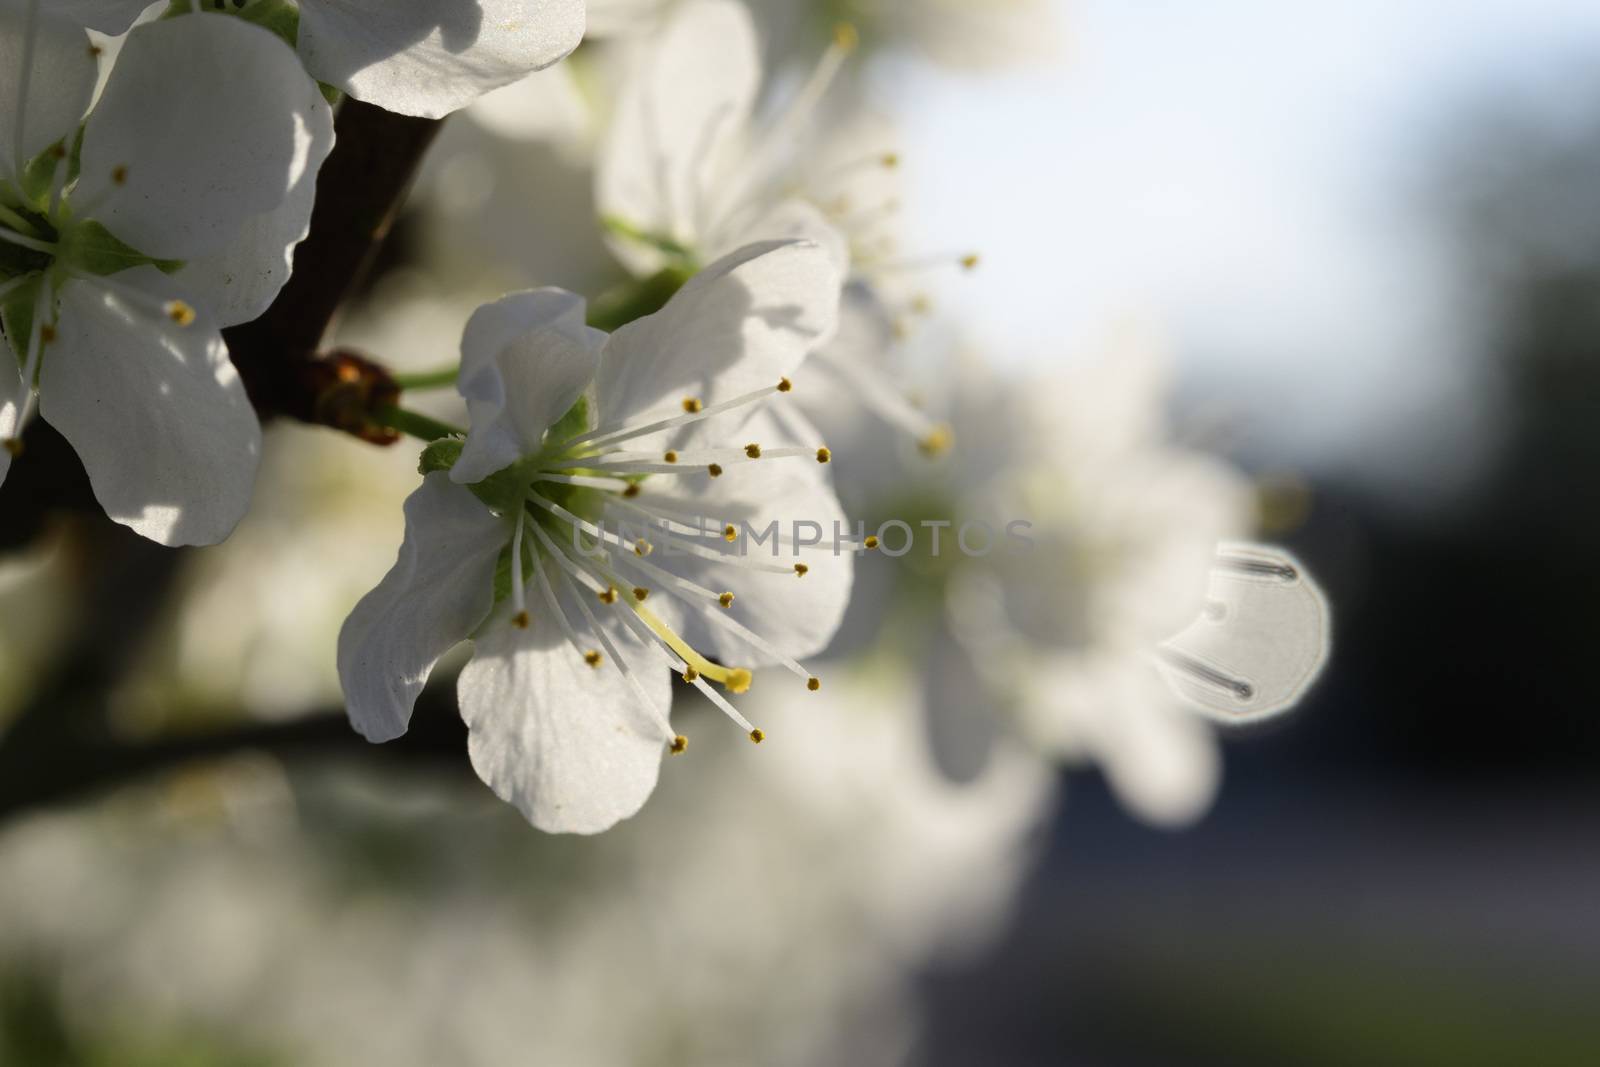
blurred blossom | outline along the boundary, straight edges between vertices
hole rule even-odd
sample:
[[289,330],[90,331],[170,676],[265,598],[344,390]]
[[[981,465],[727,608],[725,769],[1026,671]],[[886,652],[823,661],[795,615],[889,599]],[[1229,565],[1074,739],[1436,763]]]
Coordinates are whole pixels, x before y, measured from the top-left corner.
[[71,584],[71,544],[64,536],[49,536],[23,554],[0,556],[0,724],[27,693],[31,681],[72,621],[69,596],[64,595]]
[[[1181,825],[1203,812],[1215,792],[1219,762],[1210,729],[1196,711],[1239,722],[1289,707],[1315,677],[1327,652],[1327,611],[1309,576],[1297,572],[1288,598],[1263,593],[1280,572],[1259,585],[1237,568],[1217,568],[1218,544],[1248,537],[1255,523],[1253,492],[1242,475],[1213,457],[1170,441],[1166,428],[1167,368],[1156,343],[1132,330],[1096,362],[1026,382],[1002,383],[969,357],[944,370],[943,422],[935,422],[902,396],[903,370],[883,361],[892,330],[887,312],[861,287],[850,288],[841,330],[798,396],[842,457],[836,465],[841,494],[870,524],[898,519],[909,529],[884,532],[888,589],[861,598],[854,640],[930,663],[924,674],[929,731],[944,768],[958,779],[980,770],[998,734],[1013,731],[1047,755],[1101,763],[1126,806],[1150,822]],[[1254,682],[1249,693],[1217,686],[1223,674]],[[1159,662],[1156,650],[1183,631]]]
[[1053,0],[990,0],[981,4],[964,0],[750,0],[781,54],[791,54],[843,23],[854,27],[869,50],[905,51],[946,67],[966,72],[984,72],[1025,63],[1036,63],[1060,57],[1062,46],[1062,29]]
[[369,780],[340,766],[287,781],[269,760],[238,760],[77,813],[33,817],[0,833],[0,957],[53,962],[43,973],[73,1030],[90,1037],[132,1017],[175,1032],[223,1030],[244,1046],[298,1065],[573,1063],[789,1064],[899,1061],[917,1030],[909,985],[920,969],[979,946],[1003,923],[1051,795],[1050,779],[1032,759],[1003,747],[979,780],[955,788],[928,763],[911,694],[890,675],[836,679],[829,703],[785,698],[761,705],[774,739],[758,749],[726,730],[700,729],[696,750],[669,765],[656,800],[640,817],[597,839],[533,836],[519,818],[460,793],[407,779]]

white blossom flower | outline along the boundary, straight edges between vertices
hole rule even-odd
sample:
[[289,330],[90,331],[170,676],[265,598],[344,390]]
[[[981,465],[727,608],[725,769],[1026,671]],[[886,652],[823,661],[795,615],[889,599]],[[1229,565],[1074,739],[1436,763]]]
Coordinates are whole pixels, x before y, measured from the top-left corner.
[[[854,42],[844,30],[790,102],[767,123],[753,117],[762,84],[759,44],[748,9],[733,0],[691,0],[674,8],[650,39],[636,42],[612,119],[601,146],[596,169],[596,205],[612,234],[612,249],[632,272],[648,275],[680,257],[705,262],[751,240],[804,236],[830,249],[842,269],[850,262],[845,238],[796,182],[802,138]],[[844,165],[847,170],[893,167],[894,156],[880,152]]]
[[259,315],[288,277],[290,249],[307,231],[317,169],[332,145],[330,109],[287,48],[269,33],[237,20],[208,15],[153,23],[130,34],[92,111],[100,51],[76,21],[18,0],[0,4],[0,49],[7,74],[0,81],[0,313],[15,360],[0,359],[0,478],[5,476],[35,406],[76,448],[105,512],[143,535],[166,544],[214,543],[227,535],[248,503],[259,454],[260,430],[219,330]]
[[[417,694],[440,655],[470,636],[475,651],[457,686],[473,764],[487,783],[543,830],[596,832],[637,811],[655,785],[661,753],[687,744],[668,724],[669,666],[757,740],[764,738],[709,681],[737,695],[751,685],[749,664],[782,663],[814,690],[821,684],[795,659],[825,645],[845,607],[852,573],[850,553],[792,534],[791,519],[816,523],[819,531],[842,531],[844,519],[823,468],[831,456],[797,417],[781,419],[765,402],[792,390],[787,374],[833,329],[839,281],[827,253],[812,244],[780,241],[743,248],[694,277],[659,311],[608,335],[585,325],[582,299],[554,288],[518,293],[479,309],[464,331],[459,385],[472,421],[466,440],[430,447],[423,484],[406,503],[406,537],[394,569],[355,608],[340,637],[339,670],[353,724],[371,741],[403,734]],[[762,536],[771,520],[780,522],[774,539],[747,551],[746,531]]]
[[[440,119],[488,92],[561,60],[576,47],[584,34],[584,0],[190,0],[198,10],[234,13],[272,28],[294,42],[308,73],[357,99],[398,113]],[[89,28],[112,34],[124,33],[148,4],[135,0],[61,0],[65,13]]]
[[823,5],[810,0],[750,0],[764,26],[783,43],[814,41],[817,31],[828,29],[829,21],[846,20],[859,27],[866,47],[902,49],[917,53],[940,65],[962,71],[980,72],[1056,58],[1061,48],[1061,27],[1050,0],[987,0],[983,4],[962,0],[835,0]]

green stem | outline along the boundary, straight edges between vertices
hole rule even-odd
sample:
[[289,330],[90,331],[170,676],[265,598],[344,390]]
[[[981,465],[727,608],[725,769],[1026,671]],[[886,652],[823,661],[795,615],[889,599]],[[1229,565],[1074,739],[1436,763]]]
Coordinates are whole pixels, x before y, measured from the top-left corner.
[[692,267],[686,265],[668,267],[647,278],[626,282],[603,293],[589,304],[587,319],[590,326],[611,332],[628,323],[660,310],[693,274]]
[[408,374],[393,374],[394,381],[402,390],[415,391],[450,387],[456,383],[459,372],[458,365],[433,371]]
[[398,407],[385,407],[373,412],[373,420],[378,424],[429,442],[449,437],[466,437],[466,431],[426,415]]

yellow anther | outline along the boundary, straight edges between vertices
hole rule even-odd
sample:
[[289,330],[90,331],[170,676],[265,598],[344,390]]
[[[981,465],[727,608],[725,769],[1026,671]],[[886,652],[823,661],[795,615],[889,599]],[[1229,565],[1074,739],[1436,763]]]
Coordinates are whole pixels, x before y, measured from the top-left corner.
[[952,431],[947,425],[940,425],[931,430],[917,445],[924,455],[931,457],[942,455],[950,449],[954,442],[954,436]]
[[664,454],[663,459],[665,463],[672,464],[678,462],[678,452],[670,450]]
[[751,730],[749,735],[750,739],[753,743],[759,744],[766,738],[764,733],[761,729],[757,728]]
[[90,56],[96,58],[103,54],[103,48],[94,44],[89,44],[88,51]]
[[745,446],[745,452],[748,458],[753,459],[759,459],[762,453],[759,443],[750,443]]
[[738,529],[731,523],[724,526],[722,533],[723,539],[727,542],[731,543],[737,540]]
[[930,297],[925,294],[918,294],[912,300],[910,305],[913,312],[924,315],[929,314],[932,310],[932,301]]
[[641,538],[636,541],[633,547],[636,555],[643,557],[650,554],[653,550],[653,546],[646,540]]
[[604,661],[602,654],[596,650],[589,650],[584,653],[583,657],[586,664],[593,669],[598,670]]
[[820,678],[813,676],[807,679],[807,689],[810,691],[818,691],[821,687],[821,683]]
[[519,629],[527,629],[531,621],[528,611],[520,611],[513,616],[511,620],[513,626]]
[[172,322],[181,327],[187,327],[193,324],[196,318],[196,311],[184,301],[175,299],[167,302],[163,306],[163,312]]
[[795,563],[793,566],[794,571],[797,576],[802,577],[808,573],[809,567],[803,563]]
[[881,166],[892,169],[898,167],[900,163],[900,155],[896,152],[887,152],[880,157]]
[[601,603],[608,604],[608,605],[616,603],[618,596],[617,588],[612,586],[596,594]]
[[959,262],[962,268],[969,271],[976,269],[980,262],[980,256],[975,253],[969,253],[961,258]]
[[793,385],[790,379],[783,377],[778,384],[777,388],[779,392],[789,392],[793,389]]
[[642,602],[648,597],[650,590],[645,587],[633,587],[632,593],[636,601]]
[[693,397],[687,397],[682,400],[682,407],[685,412],[691,414],[700,412],[704,406],[700,399]]
[[729,609],[736,598],[732,592],[723,592],[718,598],[720,606],[725,609]]
[[626,488],[622,491],[622,496],[626,498],[632,498],[638,496],[641,491],[640,487],[638,483],[629,483]]
[[720,476],[723,472],[723,468],[718,464],[712,463],[707,468],[709,475],[714,478]]
[[49,148],[49,153],[53,159],[59,161],[67,158],[67,151],[63,144],[57,143]]
[[23,442],[20,438],[10,437],[3,440],[3,447],[11,456],[16,457],[22,455],[24,448]]
[[681,754],[686,750],[688,742],[686,736],[680,734],[674,736],[669,747],[671,754],[677,755]]
[[866,549],[871,550],[877,549],[880,543],[879,538],[875,535],[868,535],[864,540],[863,544]]
[[120,186],[126,183],[128,176],[128,168],[122,164],[114,167],[111,173],[111,178],[114,184]]
[[692,667],[688,667],[681,676],[684,682],[691,684],[699,678],[699,672]]
[[56,340],[58,335],[56,328],[52,325],[46,324],[41,327],[40,333],[41,343],[48,345]]
[[825,446],[817,448],[816,455],[817,463],[824,464],[831,462],[831,450]]
[[859,34],[853,25],[847,22],[836,23],[833,29],[833,38],[834,46],[846,52],[854,50],[859,45]]

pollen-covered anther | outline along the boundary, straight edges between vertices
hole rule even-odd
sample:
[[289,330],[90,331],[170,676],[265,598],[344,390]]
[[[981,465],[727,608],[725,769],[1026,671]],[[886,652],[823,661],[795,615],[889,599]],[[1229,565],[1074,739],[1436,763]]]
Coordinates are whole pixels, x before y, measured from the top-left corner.
[[621,495],[625,498],[630,498],[637,497],[641,491],[639,484],[631,481],[623,491]]
[[9,454],[13,457],[17,457],[21,456],[24,450],[24,445],[22,439],[15,437],[7,437],[0,443]]
[[68,154],[64,144],[58,143],[50,147],[49,152],[51,158],[58,161],[66,159]]
[[196,318],[196,313],[193,307],[182,300],[175,299],[166,302],[163,306],[163,312],[172,322],[181,327],[187,327],[193,324]]
[[960,258],[959,263],[964,270],[970,271],[976,269],[980,263],[980,256],[976,253],[968,253]]
[[632,593],[636,601],[643,602],[649,595],[650,590],[645,587],[633,587]]
[[583,653],[584,661],[590,668],[598,670],[605,660],[603,656],[598,650],[589,650]]
[[686,397],[681,402],[683,410],[687,413],[693,414],[701,411],[703,407],[703,403],[699,398],[691,397]]
[[669,450],[663,454],[663,460],[665,463],[672,464],[677,462],[679,457],[677,451]]
[[760,459],[762,452],[760,445],[753,442],[745,446],[745,452],[748,458],[753,459]]
[[816,452],[816,459],[819,464],[826,464],[830,462],[832,457],[831,450],[824,446],[818,448]]
[[700,677],[699,672],[692,667],[688,667],[683,673],[681,677],[684,682],[690,684],[694,683]]
[[120,186],[126,184],[129,173],[127,166],[123,165],[119,165],[114,167],[111,173],[111,179],[114,184]]
[[880,158],[880,162],[882,166],[889,169],[893,169],[899,166],[901,160],[898,152],[886,152]]
[[735,595],[731,592],[724,592],[719,595],[718,600],[721,607],[725,609],[730,609],[735,599]]
[[795,563],[793,567],[795,573],[799,578],[804,576],[809,572],[809,567],[803,563]]
[[738,529],[731,523],[724,526],[722,536],[725,542],[731,543],[737,541]]
[[513,626],[519,629],[527,629],[531,621],[528,611],[519,611],[512,617],[511,621]]
[[847,52],[855,49],[859,43],[859,34],[853,24],[846,22],[836,23],[833,29],[833,42],[836,47]]
[[612,586],[596,594],[600,602],[608,605],[615,604],[618,598],[618,590]]
[[944,454],[950,449],[954,442],[954,436],[952,431],[948,426],[940,425],[934,428],[918,442],[918,446],[924,455],[934,457]]
[[879,547],[880,541],[876,535],[868,535],[863,542],[864,547],[869,550],[874,550]]
[[674,736],[669,746],[670,753],[674,755],[679,755],[685,752],[688,744],[688,739],[683,735],[679,734]]
[[720,477],[723,472],[723,468],[719,464],[713,463],[707,467],[708,474],[713,478]]
[[52,325],[46,324],[41,326],[40,333],[40,337],[41,343],[47,345],[53,343],[57,338],[58,334],[56,328]]
[[653,544],[642,538],[636,541],[633,547],[636,555],[641,557],[649,555],[653,550]]
[[777,386],[777,391],[785,393],[792,391],[793,387],[792,381],[786,377],[782,377]]
[[759,744],[763,742],[765,738],[764,732],[761,729],[757,728],[751,730],[749,734],[750,740],[754,743]]
[[813,692],[818,691],[821,687],[821,679],[815,676],[808,677],[806,685],[808,690]]

